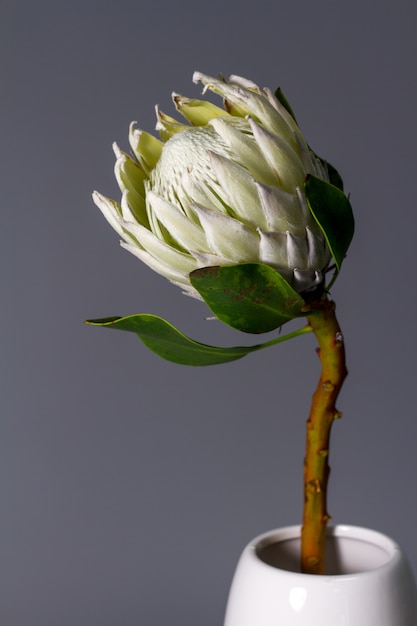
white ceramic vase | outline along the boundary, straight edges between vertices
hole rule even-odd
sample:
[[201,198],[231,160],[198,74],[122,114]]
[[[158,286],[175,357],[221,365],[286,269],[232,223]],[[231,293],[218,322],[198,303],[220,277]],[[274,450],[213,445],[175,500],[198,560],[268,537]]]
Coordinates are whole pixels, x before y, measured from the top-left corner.
[[225,626],[417,626],[417,592],[412,572],[404,553],[394,541],[379,532],[358,527],[340,525],[328,528],[327,549],[327,573],[322,576],[303,574],[299,571],[300,536],[300,526],[294,526],[271,531],[256,538],[245,548],[239,561],[231,587],[225,618]]

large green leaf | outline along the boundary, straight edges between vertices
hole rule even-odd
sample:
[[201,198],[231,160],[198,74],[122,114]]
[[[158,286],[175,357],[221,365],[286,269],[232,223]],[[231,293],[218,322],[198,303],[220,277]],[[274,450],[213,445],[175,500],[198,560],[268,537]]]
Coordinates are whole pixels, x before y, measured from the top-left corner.
[[337,267],[338,272],[351,242],[354,232],[354,221],[352,209],[348,198],[339,188],[334,185],[313,176],[309,175],[306,180],[305,187],[305,192],[308,204],[311,212],[321,229],[327,241],[328,245]]
[[294,318],[305,314],[302,309],[306,304],[299,294],[295,292],[285,279],[277,272],[269,266],[257,263],[209,267],[193,271],[190,275],[190,280],[194,288],[198,291],[213,313],[223,322],[236,329],[249,333],[257,334],[273,330]]
[[277,344],[311,331],[311,326],[306,326],[288,334],[258,345],[245,347],[215,347],[197,342],[186,336],[165,320],[157,316],[149,314],[138,314],[125,317],[112,317],[86,321],[87,324],[132,332],[138,335],[145,345],[161,357],[167,360],[180,364],[194,366],[205,366],[225,363],[239,359],[251,352]]

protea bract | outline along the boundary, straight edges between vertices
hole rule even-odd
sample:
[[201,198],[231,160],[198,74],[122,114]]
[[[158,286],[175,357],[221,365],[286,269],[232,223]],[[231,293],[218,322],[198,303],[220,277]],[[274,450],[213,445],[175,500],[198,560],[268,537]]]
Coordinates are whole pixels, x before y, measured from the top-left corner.
[[122,195],[121,204],[94,191],[93,200],[122,239],[121,245],[192,296],[200,297],[189,281],[189,274],[197,268],[245,263],[262,263],[270,266],[280,273],[296,292],[303,293],[321,284],[332,255],[323,229],[310,210],[304,188],[307,175],[329,182],[328,166],[312,152],[302,135],[290,109],[268,89],[263,90],[248,80],[233,75],[226,81],[195,72],[193,79],[223,98],[224,109],[208,101],[185,98],[174,93],[173,102],[188,123],[180,123],[156,108],[158,139],[131,124],[129,138],[132,157],[113,144],[116,156],[115,173]]

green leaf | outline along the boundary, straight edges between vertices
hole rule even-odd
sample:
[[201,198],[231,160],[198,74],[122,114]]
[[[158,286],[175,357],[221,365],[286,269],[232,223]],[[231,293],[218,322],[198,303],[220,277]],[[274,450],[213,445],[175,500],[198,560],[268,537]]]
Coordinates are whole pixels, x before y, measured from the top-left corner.
[[157,316],[149,314],[138,314],[125,317],[113,317],[87,321],[88,324],[132,332],[138,335],[145,345],[161,357],[170,361],[181,364],[197,366],[219,364],[239,359],[255,349],[250,347],[224,348],[211,346],[199,343],[186,336],[165,320]]
[[309,175],[306,180],[305,187],[305,192],[308,204],[311,212],[322,231],[327,241],[328,245],[337,267],[338,272],[351,242],[354,232],[354,221],[352,209],[349,200],[339,188],[316,177]]
[[308,325],[288,334],[255,346],[227,347],[216,347],[196,342],[182,333],[166,320],[151,314],[137,314],[125,317],[116,317],[118,316],[85,321],[90,325],[127,331],[137,334],[144,344],[159,356],[174,363],[193,366],[203,366],[220,364],[237,360],[252,352],[277,344],[312,331],[312,327]]
[[326,161],[324,161],[324,162],[327,167],[330,183],[342,191],[344,191],[344,185],[343,180],[341,176],[337,170],[330,162]]
[[214,314],[223,322],[236,329],[249,333],[257,334],[273,330],[294,318],[305,314],[302,309],[306,304],[299,294],[295,292],[283,277],[270,266],[256,263],[209,267],[196,270],[190,274],[190,281]]

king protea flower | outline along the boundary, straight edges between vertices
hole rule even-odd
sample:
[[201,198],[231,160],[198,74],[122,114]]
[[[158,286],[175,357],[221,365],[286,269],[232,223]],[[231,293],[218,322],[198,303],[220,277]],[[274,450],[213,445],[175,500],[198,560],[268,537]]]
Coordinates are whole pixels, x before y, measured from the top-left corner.
[[193,80],[224,98],[224,109],[210,102],[186,98],[173,93],[173,102],[188,123],[181,123],[156,109],[157,129],[160,133],[160,140],[131,124],[129,135],[132,157],[114,146],[116,156],[115,173],[122,195],[121,204],[95,192],[92,198],[122,239],[121,245],[157,272],[183,288],[188,294],[200,297],[190,284],[189,273],[198,268],[244,263],[264,263],[276,269],[298,293],[313,289],[323,282],[323,274],[330,262],[331,254],[322,231],[310,212],[303,189],[308,174],[329,182],[327,168],[309,148],[293,116],[269,89],[260,90],[258,86],[241,77],[231,76],[228,81],[220,80],[195,72]]

